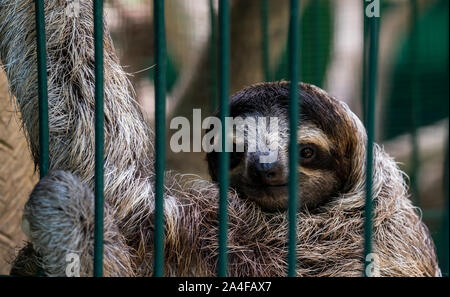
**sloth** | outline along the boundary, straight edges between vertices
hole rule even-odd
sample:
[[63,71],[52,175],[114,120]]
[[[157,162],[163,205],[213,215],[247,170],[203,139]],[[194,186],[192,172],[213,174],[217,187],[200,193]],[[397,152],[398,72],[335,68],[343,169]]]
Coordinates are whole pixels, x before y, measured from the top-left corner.
[[[352,153],[356,148],[358,129],[363,129],[350,122],[353,118],[347,118],[342,115],[342,109],[348,112],[347,107],[330,98],[323,90],[312,85],[301,83],[300,88],[300,120],[301,124],[298,129],[299,164],[297,169],[300,173],[298,185],[301,199],[298,205],[313,210],[333,197],[346,192],[353,181],[350,174],[357,161],[352,159]],[[269,129],[258,129],[258,133],[248,133],[252,122],[245,126],[236,126],[236,129],[243,129],[246,137],[244,148],[248,148],[249,136],[260,137],[262,142],[270,145],[276,136],[277,143],[276,147],[264,152],[257,150],[249,152],[248,150],[240,151],[232,150],[230,158],[230,185],[238,192],[241,197],[254,201],[265,210],[269,211],[286,210],[288,202],[288,149],[289,133],[288,120],[289,92],[290,84],[286,82],[256,84],[236,93],[230,100],[230,117],[239,119],[256,118],[277,119],[277,132]],[[217,182],[218,170],[218,152],[212,151],[207,154],[207,159],[210,175],[213,181]],[[260,157],[273,153],[277,154],[272,162],[261,162]]]
[[[24,209],[23,226],[29,240],[13,260],[11,275],[29,275],[66,276],[67,255],[74,254],[79,258],[79,275],[91,276],[93,272],[94,196],[94,55],[92,1],[80,0],[80,13],[76,16],[65,13],[68,1],[45,1],[50,142],[50,171],[34,188]],[[296,276],[361,276],[363,272],[365,173],[366,132],[360,121],[345,105],[318,88],[302,83],[299,96],[302,112],[299,130],[300,180],[302,207],[297,211],[296,239]],[[126,74],[119,63],[106,25],[104,31],[105,144],[104,174],[104,257],[103,268],[105,276],[153,276],[154,180],[153,135],[140,110]],[[287,246],[288,224],[284,189],[287,153],[281,139],[278,167],[272,165],[273,175],[257,168],[251,172],[259,177],[249,176],[250,158],[242,155],[233,157],[232,180],[236,190],[230,189],[228,196],[228,276],[285,276],[287,269]],[[440,274],[432,239],[418,212],[409,199],[403,173],[381,147],[374,145],[373,193],[374,205],[373,230],[374,276],[436,276]],[[214,182],[168,171],[165,175],[164,200],[165,225],[164,248],[164,276],[214,276],[217,270],[218,252],[218,188]],[[39,162],[38,102],[34,12],[32,0],[0,0],[0,57],[9,82],[10,91],[15,97],[34,162]],[[233,115],[246,115],[258,110],[264,115],[285,114],[289,82],[274,82],[251,86],[236,94],[231,101]],[[214,156],[210,155],[210,167],[214,176]],[[264,185],[258,190],[251,191],[252,184]],[[254,104],[269,109],[263,110]]]

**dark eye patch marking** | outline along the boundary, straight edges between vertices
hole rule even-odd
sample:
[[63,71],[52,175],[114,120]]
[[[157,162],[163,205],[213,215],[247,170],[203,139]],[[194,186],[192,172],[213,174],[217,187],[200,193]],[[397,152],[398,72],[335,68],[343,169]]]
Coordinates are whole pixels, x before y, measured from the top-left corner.
[[233,169],[237,167],[241,162],[244,158],[245,154],[244,152],[238,152],[236,143],[233,142],[233,150],[230,154],[230,169]]
[[[300,143],[299,146],[299,162],[301,166],[311,169],[334,170],[335,168],[336,162],[331,153],[327,151],[319,146],[313,143]],[[312,156],[310,154],[312,150]],[[306,154],[307,157],[305,157],[305,152]]]

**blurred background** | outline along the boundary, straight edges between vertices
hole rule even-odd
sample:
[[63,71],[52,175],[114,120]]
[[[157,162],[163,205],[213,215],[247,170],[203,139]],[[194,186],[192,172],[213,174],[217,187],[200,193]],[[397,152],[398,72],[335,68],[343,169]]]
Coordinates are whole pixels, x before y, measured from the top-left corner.
[[[376,114],[376,139],[399,163],[400,168],[408,174],[412,201],[422,209],[423,218],[430,230],[437,246],[441,269],[448,274],[448,128],[449,106],[449,0],[380,0],[381,7]],[[302,0],[301,5],[301,70],[301,80],[321,87],[333,96],[345,102],[362,120],[362,65],[364,30],[363,0]],[[201,108],[203,118],[212,114],[217,107],[217,0],[166,0],[167,74],[167,124],[175,115],[192,118],[192,108]],[[230,94],[256,82],[288,79],[287,44],[289,13],[289,0],[231,0],[231,25]],[[9,98],[4,73],[0,69],[0,273],[8,273],[10,260],[24,239],[20,226],[23,205],[37,180],[23,133],[19,128],[17,115]],[[147,120],[152,124],[154,117],[153,16],[151,0],[105,0],[105,17],[121,62],[130,77]],[[196,174],[208,179],[204,153],[175,153],[167,150],[167,167],[178,172]]]

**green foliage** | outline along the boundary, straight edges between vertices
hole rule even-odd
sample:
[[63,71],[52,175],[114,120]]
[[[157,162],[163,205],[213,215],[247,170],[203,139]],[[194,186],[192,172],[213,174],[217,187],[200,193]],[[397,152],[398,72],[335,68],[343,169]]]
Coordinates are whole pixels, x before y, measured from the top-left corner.
[[[449,4],[448,0],[441,0],[419,17],[411,33],[399,41],[399,50],[395,60],[393,82],[385,109],[383,139],[390,139],[398,135],[410,131],[412,124],[412,96],[417,96],[418,115],[417,120],[418,126],[428,125],[441,119],[448,117],[449,103],[449,74],[448,70],[449,60],[448,18]],[[415,71],[416,79],[412,81],[412,75]],[[418,45],[413,48],[412,43]]]

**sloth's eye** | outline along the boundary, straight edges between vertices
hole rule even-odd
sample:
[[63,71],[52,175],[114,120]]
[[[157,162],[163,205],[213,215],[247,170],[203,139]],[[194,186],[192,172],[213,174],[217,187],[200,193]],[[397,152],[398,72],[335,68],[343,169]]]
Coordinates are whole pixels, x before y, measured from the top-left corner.
[[302,148],[300,152],[300,157],[303,159],[310,159],[314,157],[315,151],[310,147],[304,147],[306,148]]

